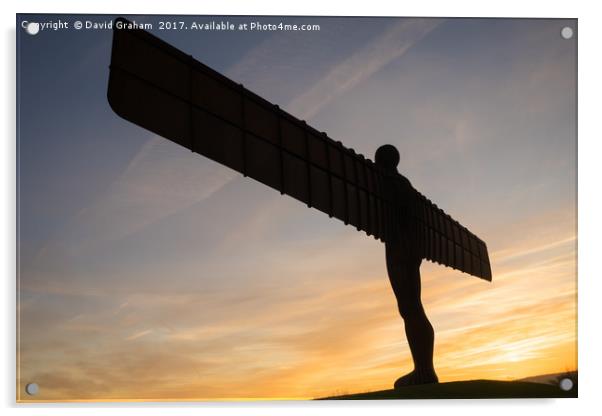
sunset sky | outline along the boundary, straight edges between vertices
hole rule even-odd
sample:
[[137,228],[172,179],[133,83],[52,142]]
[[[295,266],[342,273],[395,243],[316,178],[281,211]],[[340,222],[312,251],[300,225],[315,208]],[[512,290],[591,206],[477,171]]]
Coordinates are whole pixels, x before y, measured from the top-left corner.
[[[18,28],[18,213],[19,217],[18,390],[19,400],[306,398],[391,388],[396,378],[412,369],[411,357],[385,269],[383,244],[323,214],[121,119],[109,107],[106,95],[112,32],[108,30],[43,31],[33,37]],[[399,169],[422,193],[488,243],[494,282],[490,283],[426,261],[422,267],[423,303],[435,329],[435,364],[441,381],[472,379],[511,379],[577,369],[576,258],[576,41],[559,36],[563,26],[577,27],[574,20],[186,17],[175,20],[321,24],[317,32],[196,32],[156,30],[159,17],[129,18],[155,24],[153,33],[371,159],[377,146],[392,142],[402,153]],[[19,21],[110,21],[114,16],[20,16]],[[41,386],[38,396],[25,396],[23,387],[33,381]]]

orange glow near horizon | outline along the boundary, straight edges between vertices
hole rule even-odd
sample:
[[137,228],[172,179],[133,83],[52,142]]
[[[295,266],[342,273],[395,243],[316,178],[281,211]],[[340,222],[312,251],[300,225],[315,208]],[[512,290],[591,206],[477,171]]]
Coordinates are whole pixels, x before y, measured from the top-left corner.
[[[373,278],[367,282],[344,286],[342,273],[339,278],[329,280],[324,287],[316,288],[300,284],[290,288],[296,295],[285,289],[276,294],[287,299],[287,308],[277,301],[266,299],[263,307],[252,306],[214,324],[178,330],[165,323],[132,333],[119,341],[121,347],[105,354],[100,350],[79,350],[71,366],[60,370],[66,377],[53,373],[54,363],[49,356],[44,364],[30,356],[29,345],[23,345],[21,378],[36,381],[47,390],[38,400],[196,400],[311,398],[391,388],[392,381],[412,367],[400,317],[396,313],[393,296],[385,278]],[[576,294],[574,280],[574,237],[566,237],[554,242],[530,247],[519,252],[491,253],[495,267],[493,284],[467,277],[449,269],[428,264],[422,266],[424,284],[423,299],[436,332],[435,363],[441,381],[476,379],[515,379],[576,369]],[[191,295],[170,300],[132,297],[127,305],[123,305],[113,314],[126,322],[135,319],[127,310],[170,303],[174,305],[204,303]],[[93,335],[102,329],[87,324],[85,317],[77,317],[63,325],[63,331]],[[560,278],[568,283],[548,289],[542,283]],[[89,374],[96,374],[99,379],[70,385],[69,380],[83,379]],[[512,267],[511,261],[522,258],[521,267]],[[542,301],[532,300],[535,290]]]

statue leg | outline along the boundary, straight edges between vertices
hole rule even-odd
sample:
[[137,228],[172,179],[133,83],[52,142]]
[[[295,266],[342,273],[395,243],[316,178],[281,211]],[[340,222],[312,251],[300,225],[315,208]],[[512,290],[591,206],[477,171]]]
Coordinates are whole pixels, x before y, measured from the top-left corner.
[[433,364],[434,330],[427,317],[421,301],[420,264],[422,259],[408,255],[408,251],[399,246],[387,246],[386,250],[387,254],[387,269],[392,287],[397,300],[399,312],[404,321],[405,331],[414,363],[414,370],[408,374],[398,379],[395,383],[395,388],[407,385],[437,383],[438,379]]

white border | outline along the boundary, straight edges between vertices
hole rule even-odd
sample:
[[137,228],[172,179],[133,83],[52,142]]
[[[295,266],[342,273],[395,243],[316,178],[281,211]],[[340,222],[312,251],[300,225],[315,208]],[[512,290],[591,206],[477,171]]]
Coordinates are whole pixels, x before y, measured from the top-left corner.
[[[2,365],[0,373],[1,402],[9,414],[78,414],[83,411],[93,415],[126,408],[129,414],[155,415],[168,413],[185,414],[229,414],[274,415],[278,414],[305,415],[308,411],[323,414],[342,412],[359,415],[371,410],[384,414],[391,414],[419,412],[423,414],[504,415],[519,409],[548,415],[591,414],[589,409],[600,408],[597,388],[600,384],[600,353],[602,346],[600,334],[593,329],[600,327],[601,277],[596,237],[600,232],[600,179],[599,166],[602,153],[600,143],[600,62],[600,17],[593,1],[578,3],[574,0],[533,2],[506,0],[500,2],[466,1],[417,1],[394,6],[394,2],[374,0],[352,4],[347,1],[303,0],[292,4],[281,1],[230,1],[194,2],[183,0],[167,0],[152,3],[148,0],[54,1],[39,1],[2,2],[0,17],[2,24],[2,89],[4,96],[0,102],[3,131],[0,190],[2,219],[1,260],[4,289],[2,293]],[[437,16],[510,17],[566,17],[579,19],[579,276],[579,399],[551,400],[511,400],[387,402],[301,403],[192,403],[72,405],[15,405],[15,88],[15,17],[16,13],[121,13],[144,14],[259,14]]]

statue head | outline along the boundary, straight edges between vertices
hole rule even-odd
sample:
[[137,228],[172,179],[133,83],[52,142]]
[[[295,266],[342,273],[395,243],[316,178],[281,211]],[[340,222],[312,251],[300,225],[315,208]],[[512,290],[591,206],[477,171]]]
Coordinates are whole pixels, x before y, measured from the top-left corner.
[[375,163],[382,168],[386,170],[396,170],[398,164],[400,160],[400,155],[398,151],[395,146],[388,144],[379,147],[375,154]]

